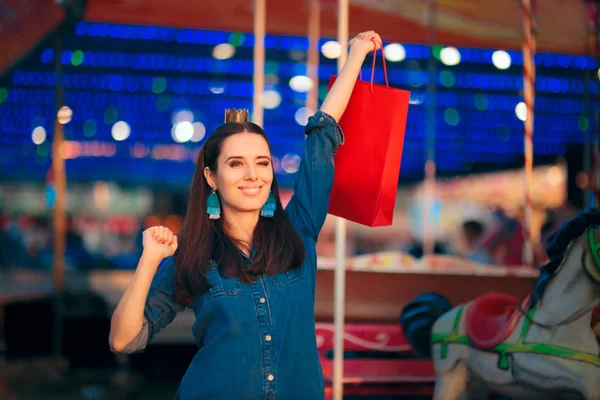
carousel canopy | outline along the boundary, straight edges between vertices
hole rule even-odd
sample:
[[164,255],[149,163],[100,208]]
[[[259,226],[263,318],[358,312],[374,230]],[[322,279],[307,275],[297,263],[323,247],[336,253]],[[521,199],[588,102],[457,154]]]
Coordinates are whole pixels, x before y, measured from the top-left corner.
[[[0,55],[0,71],[18,59],[64,18],[63,8],[57,3],[85,5],[85,20],[92,22],[101,22],[249,32],[253,29],[253,1],[245,0],[212,1],[184,0],[168,2],[160,0],[27,0],[6,0],[0,3],[0,30],[3,36],[3,51]],[[519,49],[521,45],[522,12],[519,0],[438,0],[437,42],[442,45],[487,48]],[[352,33],[376,28],[387,41],[427,44],[427,13],[428,1],[416,0],[350,0],[349,26]],[[538,49],[543,52],[581,54],[586,53],[589,16],[585,0],[545,0],[536,2],[536,16],[538,35]],[[300,36],[306,35],[311,0],[295,1],[292,8],[288,0],[267,0],[267,33]],[[337,0],[321,0],[321,31],[323,37],[336,37],[337,27]]]
[[[149,25],[169,26],[251,32],[253,25],[253,1],[243,0],[230,0],[225,2],[186,0],[167,2],[159,0],[89,0],[85,16],[88,21]],[[516,0],[438,0],[437,37],[438,44],[466,47],[520,49],[522,42],[522,17],[521,2]],[[427,15],[428,1],[418,0],[350,0],[349,25],[351,32],[358,32],[375,28],[385,40],[406,43],[427,43]],[[584,53],[587,49],[588,12],[584,0],[545,0],[536,2],[536,15],[538,34],[538,47],[541,52]],[[300,36],[306,35],[311,0],[295,1],[291,7],[289,0],[267,0],[267,16],[266,29],[267,33]],[[337,0],[321,0],[321,29],[323,37],[335,37],[337,33]]]

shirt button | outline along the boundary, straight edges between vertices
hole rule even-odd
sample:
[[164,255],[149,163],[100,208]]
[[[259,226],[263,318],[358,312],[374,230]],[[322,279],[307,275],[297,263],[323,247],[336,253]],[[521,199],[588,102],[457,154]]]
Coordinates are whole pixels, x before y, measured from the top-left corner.
[[271,341],[272,337],[271,335],[266,335],[265,338],[266,341]]
[[322,117],[321,116],[320,121],[323,121],[325,119]]
[[260,298],[259,302],[260,300],[260,303],[265,303],[266,299],[265,301],[265,298]]
[[268,380],[269,381],[273,381],[274,379],[274,375],[270,374],[270,376],[269,374],[267,378]]

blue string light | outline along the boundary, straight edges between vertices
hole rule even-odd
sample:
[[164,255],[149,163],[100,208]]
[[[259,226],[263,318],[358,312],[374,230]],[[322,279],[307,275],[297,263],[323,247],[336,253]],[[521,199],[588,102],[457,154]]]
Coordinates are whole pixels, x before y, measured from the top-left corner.
[[[222,123],[222,109],[233,106],[252,108],[253,34],[186,29],[81,22],[74,28],[75,36],[67,38],[60,60],[64,67],[65,102],[73,109],[73,120],[66,126],[70,140],[93,140],[113,143],[118,150],[113,157],[133,168],[106,167],[106,161],[94,158],[68,160],[67,171],[70,179],[105,179],[105,175],[128,169],[122,180],[133,182],[151,182],[165,168],[182,172],[181,177],[168,177],[170,184],[188,184],[191,162],[153,161],[149,158],[132,162],[129,148],[136,139],[148,144],[171,144],[172,112],[182,108],[191,108],[209,132]],[[518,164],[523,151],[523,123],[515,115],[515,105],[523,100],[520,94],[523,84],[520,68],[499,71],[490,64],[493,50],[459,48],[462,63],[448,71],[441,63],[436,80],[436,160],[439,171],[459,171],[475,163]],[[588,89],[593,94],[598,93],[598,81],[590,81],[586,89],[581,70],[593,70],[595,62],[589,57],[542,53],[535,56],[538,67],[534,151],[539,156],[563,154],[568,143],[582,143],[585,139],[585,105],[582,94]],[[5,87],[0,87],[0,144],[3,150],[31,146],[31,131],[36,126],[46,126],[49,141],[56,112],[55,77],[51,69],[55,55],[51,46],[41,49],[27,67],[13,72]],[[309,41],[303,37],[266,35],[267,62],[265,71],[278,81],[269,83],[268,88],[279,92],[283,100],[276,109],[264,111],[265,128],[272,141],[274,154],[280,157],[289,152],[302,153],[304,135],[294,121],[294,113],[305,104],[306,94],[294,92],[287,83],[293,76],[306,74],[306,64],[290,60],[290,51],[307,51]],[[388,64],[390,85],[412,91],[401,174],[405,177],[423,175],[427,89],[429,82],[425,61],[431,50],[424,45],[404,44],[407,61]],[[25,176],[48,164],[48,156],[33,152],[25,158],[7,150],[0,153],[1,165],[23,165],[11,176]],[[126,121],[134,134],[124,142],[114,143],[110,131],[116,118]],[[215,60],[211,55],[214,45],[231,42],[238,49],[234,58],[224,61]],[[326,86],[330,76],[337,75],[336,61],[321,57],[319,72],[320,86]],[[522,54],[518,51],[509,51],[513,67],[522,65]],[[375,76],[376,83],[383,83],[383,71],[378,60]],[[362,75],[369,81],[371,73],[370,60],[366,60]],[[279,180],[290,183],[294,176],[285,174]],[[197,148],[198,144],[187,143],[186,148]],[[331,39],[321,38],[320,45]],[[183,46],[172,46],[173,41]]]

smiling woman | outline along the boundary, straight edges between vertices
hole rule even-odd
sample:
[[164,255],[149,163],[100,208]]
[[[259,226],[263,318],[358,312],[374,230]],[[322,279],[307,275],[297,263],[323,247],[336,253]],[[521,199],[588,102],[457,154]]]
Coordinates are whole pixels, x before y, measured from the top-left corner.
[[227,121],[208,138],[200,150],[192,183],[184,222],[178,238],[164,227],[154,227],[144,232],[144,252],[133,279],[114,313],[111,324],[110,343],[115,352],[130,353],[142,350],[158,331],[173,321],[176,314],[187,306],[193,309],[196,318],[193,334],[199,348],[183,378],[177,395],[178,399],[253,399],[320,400],[324,398],[324,383],[316,344],[314,308],[317,264],[316,241],[326,218],[334,175],[333,157],[344,138],[337,122],[345,110],[365,56],[382,42],[376,32],[364,32],[351,41],[349,58],[318,112],[308,119],[304,153],[296,176],[293,196],[284,211],[281,203],[268,140],[260,127],[247,121],[247,112],[226,112]]

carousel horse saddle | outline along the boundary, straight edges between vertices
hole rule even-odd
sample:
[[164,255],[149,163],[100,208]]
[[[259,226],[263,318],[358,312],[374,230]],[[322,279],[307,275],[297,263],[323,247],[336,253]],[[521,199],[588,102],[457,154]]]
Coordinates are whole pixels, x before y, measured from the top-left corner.
[[519,300],[509,295],[501,293],[490,293],[479,296],[468,307],[466,314],[466,330],[472,344],[476,348],[483,350],[490,350],[508,338],[513,331],[519,320],[520,313],[517,309],[519,305]]

